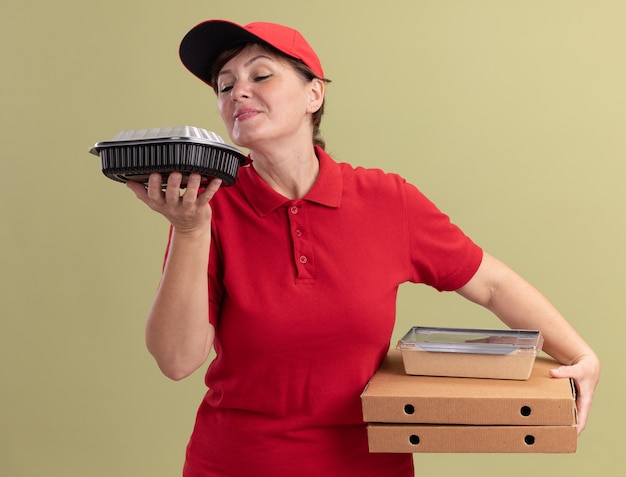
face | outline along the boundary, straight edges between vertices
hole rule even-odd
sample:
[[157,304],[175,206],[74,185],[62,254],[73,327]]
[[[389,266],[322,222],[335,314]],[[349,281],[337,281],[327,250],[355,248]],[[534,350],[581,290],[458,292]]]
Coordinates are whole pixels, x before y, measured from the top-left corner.
[[324,83],[320,80],[306,81],[285,59],[268,52],[258,45],[251,45],[225,64],[218,75],[217,80],[218,108],[230,138],[236,145],[253,150],[271,145],[275,146],[293,140],[307,140],[312,144],[312,131],[311,116],[323,103]]

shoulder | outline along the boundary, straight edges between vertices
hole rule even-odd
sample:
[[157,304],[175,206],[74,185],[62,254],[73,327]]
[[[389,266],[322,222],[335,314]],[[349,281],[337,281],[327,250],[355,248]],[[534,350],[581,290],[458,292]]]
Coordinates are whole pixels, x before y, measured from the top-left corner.
[[409,203],[430,203],[430,200],[421,192],[417,186],[409,182],[401,174],[386,171],[380,168],[371,168],[359,166],[354,166],[348,163],[338,163],[342,176],[345,192],[354,191],[362,195],[368,196],[380,200],[388,200],[392,198],[400,199]]
[[366,187],[370,190],[385,191],[400,191],[408,183],[402,176],[394,172],[390,172],[386,171],[381,168],[376,168],[360,166],[356,166],[347,162],[338,161],[335,159],[331,159],[337,166],[340,172],[344,186],[362,188]]
[[401,174],[386,171],[381,168],[371,168],[360,166],[355,166],[346,162],[336,162],[337,166],[341,172],[344,194],[355,196],[361,200],[366,199],[377,202],[381,206],[396,207],[400,205],[406,210],[413,214],[437,214],[441,212],[434,203],[415,185],[407,181]]

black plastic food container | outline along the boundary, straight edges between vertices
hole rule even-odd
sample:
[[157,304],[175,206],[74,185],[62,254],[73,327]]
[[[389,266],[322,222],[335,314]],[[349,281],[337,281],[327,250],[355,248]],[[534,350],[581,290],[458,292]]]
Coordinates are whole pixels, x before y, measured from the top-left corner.
[[236,148],[225,143],[219,135],[200,128],[188,126],[128,130],[121,131],[112,140],[97,143],[88,151],[100,157],[102,172],[111,179],[120,182],[134,181],[147,184],[150,173],[157,172],[163,176],[163,187],[165,187],[169,173],[177,171],[183,174],[183,188],[190,173],[199,173],[202,178],[201,182],[204,186],[213,178],[223,179],[222,186],[230,186],[235,182],[239,167],[246,162],[247,156]]

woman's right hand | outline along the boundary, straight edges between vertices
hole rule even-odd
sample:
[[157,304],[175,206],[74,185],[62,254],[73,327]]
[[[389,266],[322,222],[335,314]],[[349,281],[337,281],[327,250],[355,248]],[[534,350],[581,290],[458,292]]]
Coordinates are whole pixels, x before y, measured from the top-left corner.
[[200,192],[201,179],[200,174],[190,174],[185,191],[181,194],[182,173],[173,171],[168,177],[166,190],[162,191],[162,176],[158,173],[151,173],[147,187],[138,182],[128,181],[126,184],[135,194],[141,200],[153,210],[163,215],[179,234],[192,234],[197,231],[203,230],[210,225],[212,214],[209,202],[219,188],[222,182],[220,179],[213,179],[204,190]]

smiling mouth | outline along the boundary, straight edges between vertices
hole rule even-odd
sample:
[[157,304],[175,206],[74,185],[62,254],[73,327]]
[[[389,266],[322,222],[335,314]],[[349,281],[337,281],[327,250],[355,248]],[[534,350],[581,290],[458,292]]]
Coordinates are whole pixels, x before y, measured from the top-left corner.
[[239,121],[247,119],[252,117],[260,113],[256,110],[243,110],[238,112],[237,112],[234,117],[235,121]]

